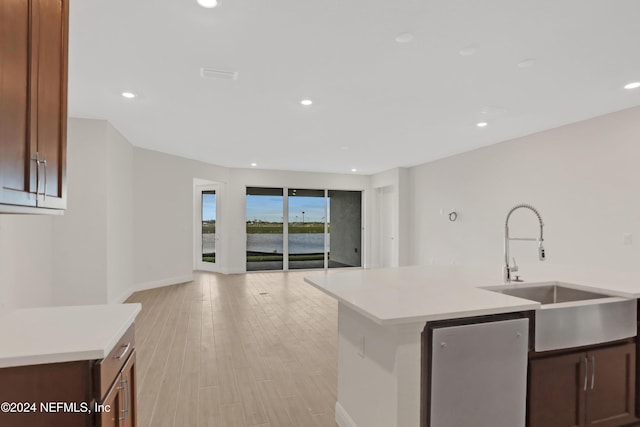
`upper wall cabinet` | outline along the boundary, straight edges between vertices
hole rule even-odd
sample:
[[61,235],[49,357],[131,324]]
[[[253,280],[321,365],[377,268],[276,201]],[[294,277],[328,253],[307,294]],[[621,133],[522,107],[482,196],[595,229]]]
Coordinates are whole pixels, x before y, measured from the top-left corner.
[[[66,147],[67,91],[68,9],[68,0],[0,0],[0,205],[8,205],[55,209],[66,209]],[[9,206],[0,206],[0,212],[8,210]]]

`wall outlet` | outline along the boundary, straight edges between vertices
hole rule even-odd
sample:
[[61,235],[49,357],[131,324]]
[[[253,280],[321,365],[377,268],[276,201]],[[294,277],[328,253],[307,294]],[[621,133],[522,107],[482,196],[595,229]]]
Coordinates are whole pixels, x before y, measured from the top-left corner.
[[632,245],[633,243],[633,238],[632,234],[628,233],[625,233],[623,236],[623,244],[626,245]]

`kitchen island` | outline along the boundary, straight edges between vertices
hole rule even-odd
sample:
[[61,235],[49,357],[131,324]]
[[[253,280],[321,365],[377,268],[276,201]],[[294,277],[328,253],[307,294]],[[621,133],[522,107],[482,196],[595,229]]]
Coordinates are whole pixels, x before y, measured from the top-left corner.
[[[422,335],[428,322],[530,312],[541,308],[541,303],[486,290],[481,288],[502,284],[499,268],[490,270],[458,266],[441,267],[407,267],[312,274],[305,278],[306,282],[337,299],[339,305],[338,336],[338,400],[336,404],[336,422],[342,427],[377,426],[420,427],[422,348]],[[528,270],[527,283],[535,282],[558,281],[574,284],[578,288],[601,291],[624,298],[635,299],[640,296],[640,278],[636,275],[579,271],[550,265],[545,271]]]

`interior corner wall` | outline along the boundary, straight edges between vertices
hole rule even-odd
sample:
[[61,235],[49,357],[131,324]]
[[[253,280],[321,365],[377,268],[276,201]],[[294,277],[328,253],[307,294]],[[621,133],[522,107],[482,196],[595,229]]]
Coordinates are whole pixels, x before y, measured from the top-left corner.
[[142,289],[173,284],[192,280],[194,264],[193,257],[193,189],[194,177],[221,183],[228,182],[228,168],[221,167],[145,149],[133,147],[133,192],[134,202],[133,215],[134,221],[133,244],[135,259],[133,270],[133,280],[135,289]]
[[[544,237],[548,263],[553,263],[622,271],[640,271],[640,199],[638,195],[640,147],[640,106],[490,146],[411,168],[410,176],[413,205],[413,262],[417,264],[448,264],[453,263],[495,265],[498,276],[503,260],[504,221],[510,208],[519,203],[529,203],[538,209],[544,221]],[[537,219],[529,210],[519,210],[511,217],[511,235],[518,237],[535,237],[538,232]],[[546,267],[537,260],[537,249],[531,242],[512,242],[512,252],[520,265],[530,263],[538,268]],[[456,210],[459,219],[452,223],[446,215],[451,208]],[[624,235],[630,235],[631,244],[625,244]]]
[[105,304],[107,300],[107,200],[105,196],[107,185],[107,142],[108,123],[103,120],[94,120],[69,118],[67,130],[67,208],[64,215],[52,218],[53,224],[54,247],[53,254],[48,256],[54,258],[54,273],[55,291],[53,295],[53,305]]
[[133,242],[134,227],[133,194],[133,147],[111,124],[107,124],[106,141],[106,206],[107,210],[106,223],[106,229],[107,275],[106,279],[107,291],[107,303],[122,302],[129,296],[133,289],[133,267],[134,263]]

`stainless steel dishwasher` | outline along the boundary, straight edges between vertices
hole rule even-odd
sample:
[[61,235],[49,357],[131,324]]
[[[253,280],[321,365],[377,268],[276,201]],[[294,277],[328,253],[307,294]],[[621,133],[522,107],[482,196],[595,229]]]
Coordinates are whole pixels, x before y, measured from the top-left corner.
[[525,427],[526,405],[528,333],[528,318],[513,319],[446,327],[436,327],[432,329],[430,363],[430,384],[428,418],[423,424],[432,427]]

